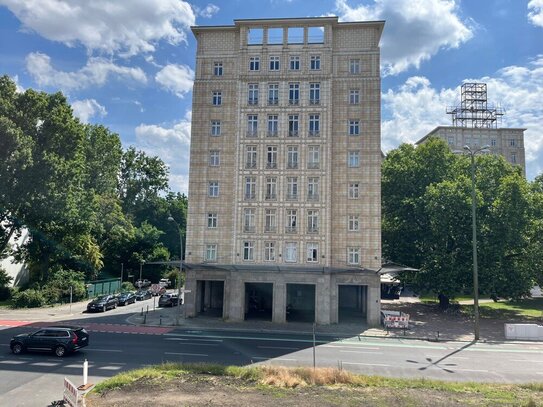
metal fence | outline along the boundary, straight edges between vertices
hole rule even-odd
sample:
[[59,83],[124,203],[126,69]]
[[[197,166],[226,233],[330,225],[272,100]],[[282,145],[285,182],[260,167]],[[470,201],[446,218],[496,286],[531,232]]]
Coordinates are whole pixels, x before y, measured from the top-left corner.
[[120,291],[121,287],[121,283],[120,278],[109,279],[97,280],[87,283],[87,294],[89,298],[95,297],[99,295],[111,294]]

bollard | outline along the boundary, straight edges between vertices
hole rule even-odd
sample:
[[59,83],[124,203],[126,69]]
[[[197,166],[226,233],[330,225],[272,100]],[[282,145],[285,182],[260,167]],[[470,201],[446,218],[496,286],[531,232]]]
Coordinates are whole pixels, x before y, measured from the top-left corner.
[[143,316],[143,306],[141,310],[140,316]]
[[143,324],[146,324],[147,313],[145,313],[143,321]]
[[87,359],[85,359],[83,365],[83,384],[84,386],[87,385],[88,379],[88,363]]
[[159,318],[159,325],[162,325],[162,315],[160,315]]
[[146,313],[150,312],[149,311],[149,305],[147,305]]
[[439,341],[439,331],[437,331],[437,337],[436,341]]

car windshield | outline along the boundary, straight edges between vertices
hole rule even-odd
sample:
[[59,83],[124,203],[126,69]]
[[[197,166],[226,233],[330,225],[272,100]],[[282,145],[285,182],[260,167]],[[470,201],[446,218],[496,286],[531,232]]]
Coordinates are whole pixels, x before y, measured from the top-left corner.
[[107,300],[107,296],[100,296],[96,298],[96,301],[103,301]]

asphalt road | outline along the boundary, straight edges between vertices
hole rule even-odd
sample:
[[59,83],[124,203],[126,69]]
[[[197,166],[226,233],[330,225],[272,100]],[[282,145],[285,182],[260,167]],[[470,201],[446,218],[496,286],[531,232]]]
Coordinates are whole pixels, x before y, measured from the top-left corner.
[[[130,327],[123,323],[128,313],[140,309],[142,303],[101,314],[81,315],[81,321],[89,325],[91,345],[74,354],[61,359],[49,354],[28,353],[17,356],[11,354],[8,346],[10,337],[16,334],[30,331],[29,327],[0,327],[0,405],[21,406],[45,406],[52,401],[62,398],[63,377],[67,377],[77,385],[82,384],[82,364],[86,358],[89,362],[89,382],[95,383],[120,372],[139,367],[168,361],[183,362],[208,362],[243,365],[254,363],[278,364],[289,366],[313,366],[313,343],[311,335],[206,330],[199,331],[168,328]],[[454,342],[429,342],[412,340],[358,337],[342,339],[317,334],[315,354],[317,366],[339,366],[354,372],[395,377],[422,377],[446,380],[499,382],[543,382],[543,343],[478,344]],[[152,304],[151,299],[143,305]]]

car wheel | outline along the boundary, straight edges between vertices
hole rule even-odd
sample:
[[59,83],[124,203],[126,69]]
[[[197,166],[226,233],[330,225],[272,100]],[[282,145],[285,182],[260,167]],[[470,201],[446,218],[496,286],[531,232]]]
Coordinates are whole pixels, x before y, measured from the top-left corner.
[[57,357],[63,357],[66,353],[66,349],[64,346],[60,345],[54,348],[54,352]]
[[102,308],[102,312],[106,312],[107,310],[107,308],[105,304]]
[[116,309],[117,308],[117,304],[115,303],[113,307],[113,309]]
[[20,343],[16,343],[12,346],[11,350],[12,349],[13,354],[22,354],[24,349],[22,344]]

